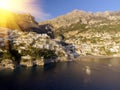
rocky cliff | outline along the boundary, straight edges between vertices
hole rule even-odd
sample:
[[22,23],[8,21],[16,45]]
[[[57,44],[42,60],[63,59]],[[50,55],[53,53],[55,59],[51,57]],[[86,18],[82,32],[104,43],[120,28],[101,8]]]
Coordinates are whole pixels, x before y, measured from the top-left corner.
[[[51,37],[52,39],[54,36],[52,30],[50,29],[48,30],[45,26],[43,29],[43,27],[38,25],[38,24],[35,20],[35,19],[32,15],[28,14],[22,14],[24,13],[20,14],[16,13],[1,9],[0,10],[0,27],[12,29],[10,30],[16,30],[28,32],[33,31],[31,32],[41,33],[39,34],[43,33],[46,34],[44,33],[49,33],[49,34]],[[1,28],[0,30],[3,31]],[[42,27],[42,29],[40,28]]]

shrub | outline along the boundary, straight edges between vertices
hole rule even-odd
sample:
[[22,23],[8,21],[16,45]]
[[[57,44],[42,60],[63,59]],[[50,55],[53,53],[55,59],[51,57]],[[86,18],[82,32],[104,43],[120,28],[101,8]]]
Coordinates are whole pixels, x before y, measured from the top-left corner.
[[44,57],[44,59],[53,59],[57,58],[57,55],[56,55],[54,50],[41,49],[39,52],[39,55],[42,57]]
[[11,59],[11,55],[10,52],[6,51],[8,52],[3,52],[1,56],[2,58],[3,59]]

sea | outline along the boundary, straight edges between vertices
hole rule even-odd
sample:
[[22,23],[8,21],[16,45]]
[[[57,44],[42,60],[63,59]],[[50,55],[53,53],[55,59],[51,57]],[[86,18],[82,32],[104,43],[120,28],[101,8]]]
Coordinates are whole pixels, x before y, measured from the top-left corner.
[[69,61],[69,60],[65,62],[53,63],[47,64],[43,66],[36,66],[28,68],[22,67],[17,68],[13,70],[8,69],[0,71],[0,90],[120,90],[120,57],[82,57],[84,58],[80,58],[77,60]]

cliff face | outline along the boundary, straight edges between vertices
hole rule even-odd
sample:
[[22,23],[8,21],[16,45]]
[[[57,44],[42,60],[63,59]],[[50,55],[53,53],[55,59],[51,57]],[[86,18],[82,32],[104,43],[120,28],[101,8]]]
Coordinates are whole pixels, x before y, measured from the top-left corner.
[[[32,32],[41,33],[39,34],[44,33],[48,33],[48,30],[50,34],[50,31],[53,35],[52,30],[49,26],[45,26],[45,24],[43,28],[43,26],[39,26],[37,22],[36,22],[34,17],[29,14],[20,14],[12,12],[6,10],[0,9],[0,27],[7,28],[8,28],[12,30],[27,31],[27,32],[32,31]],[[49,27],[49,31],[48,29]]]
[[0,10],[0,27],[8,28],[14,30],[16,29],[22,31],[29,31],[33,28],[39,29],[39,27],[33,16],[32,16],[28,14],[19,14],[15,13],[5,10]]

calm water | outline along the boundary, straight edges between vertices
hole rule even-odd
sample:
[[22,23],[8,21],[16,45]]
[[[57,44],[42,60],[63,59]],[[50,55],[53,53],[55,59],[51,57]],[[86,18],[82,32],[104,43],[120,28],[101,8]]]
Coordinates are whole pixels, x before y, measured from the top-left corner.
[[37,67],[24,69],[17,69],[13,71],[8,70],[0,72],[0,90],[120,90],[120,58],[83,58],[78,61],[65,62],[61,63],[47,65],[43,67]]

